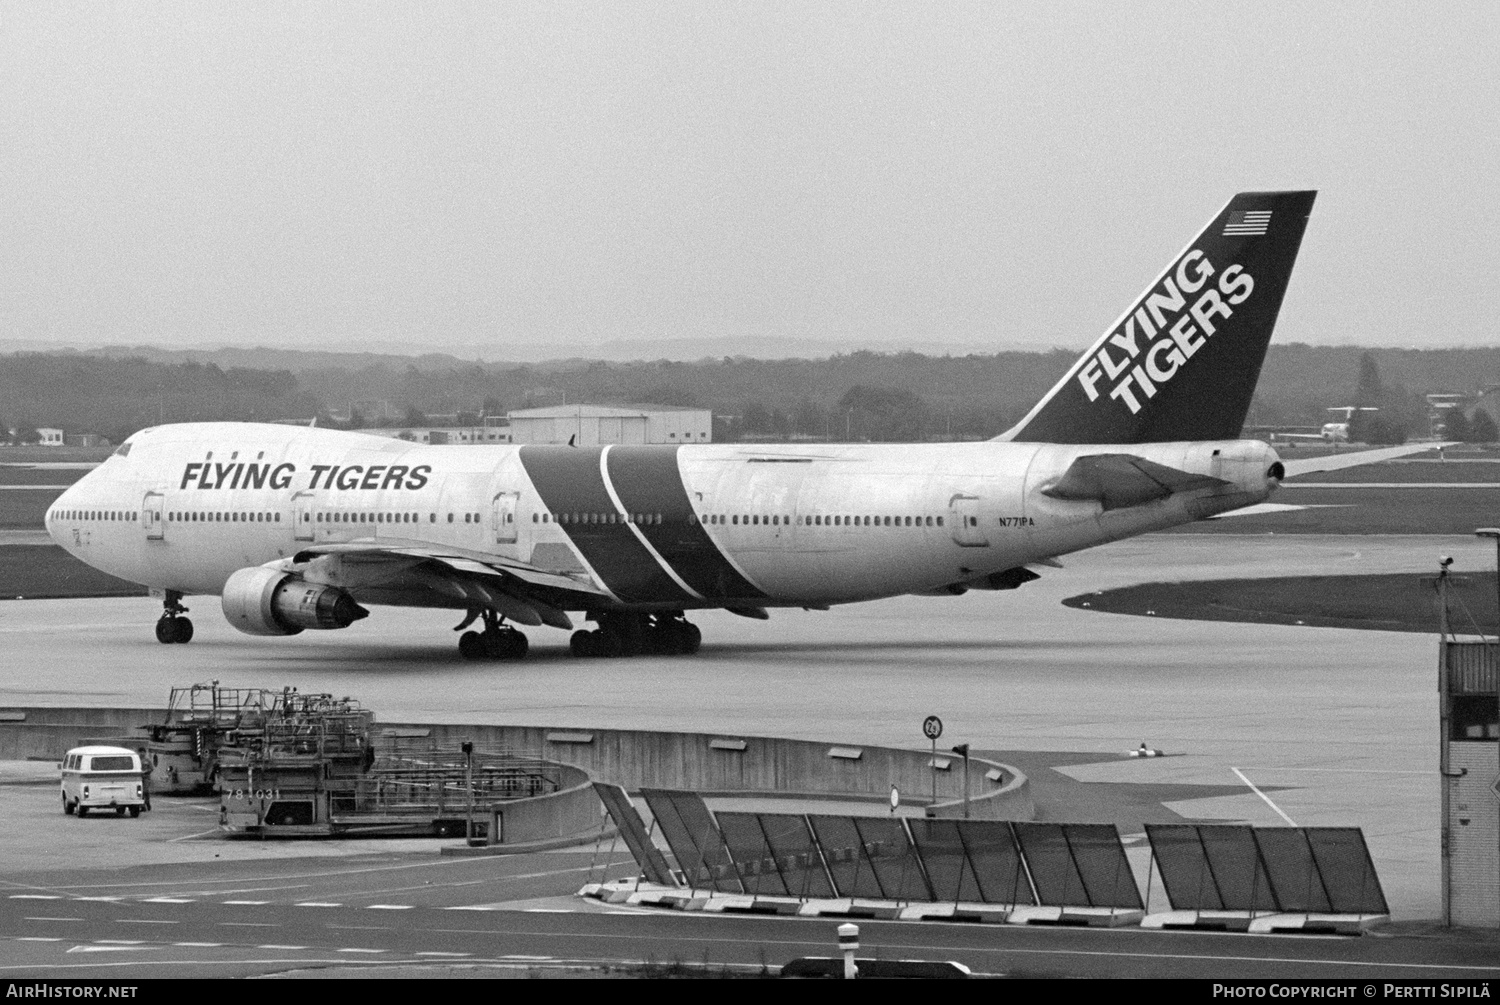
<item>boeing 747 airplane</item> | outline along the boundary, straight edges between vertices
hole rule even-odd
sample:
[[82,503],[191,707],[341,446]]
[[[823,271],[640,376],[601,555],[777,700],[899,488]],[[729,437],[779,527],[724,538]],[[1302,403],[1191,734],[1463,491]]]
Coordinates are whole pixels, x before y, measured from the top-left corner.
[[[602,446],[429,446],[349,432],[253,423],[195,423],[143,428],[58,499],[45,518],[52,539],[90,566],[149,587],[165,601],[155,632],[162,643],[187,643],[194,633],[182,602],[189,594],[219,595],[228,622],[251,635],[288,636],[310,629],[346,629],[381,605],[450,608],[463,614],[459,649],[467,658],[516,659],[527,653],[526,625],[571,630],[571,651],[580,656],[693,653],[702,639],[686,613],[712,607],[763,620],[776,607],[815,608],[905,594],[944,595],[1022,587],[1060,555],[1261,503],[1275,491],[1287,469],[1268,444],[1238,439],[1316,193],[1240,193],[1227,204],[1015,427],[991,442],[925,444]],[[598,627],[574,631],[575,614]]]

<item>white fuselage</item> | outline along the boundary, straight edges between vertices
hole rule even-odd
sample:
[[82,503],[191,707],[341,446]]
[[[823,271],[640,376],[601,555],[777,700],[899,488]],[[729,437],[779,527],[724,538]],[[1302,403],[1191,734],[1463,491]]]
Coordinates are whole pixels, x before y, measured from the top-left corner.
[[[1132,535],[1176,525],[1266,500],[1275,483],[1266,476],[1277,455],[1257,441],[1189,442],[1108,447],[1000,442],[809,446],[736,444],[669,447],[428,446],[361,434],[282,425],[206,423],[148,428],[62,495],[47,514],[47,530],[59,544],[86,563],[126,580],[186,594],[217,594],[235,570],[293,559],[303,548],[340,542],[439,550],[480,560],[491,556],[587,581],[622,607],[819,606],[959,587],[995,573]],[[1042,494],[1080,456],[1124,453],[1221,482],[1217,486],[1111,510],[1092,500],[1063,500]],[[680,541],[662,521],[682,523]]]

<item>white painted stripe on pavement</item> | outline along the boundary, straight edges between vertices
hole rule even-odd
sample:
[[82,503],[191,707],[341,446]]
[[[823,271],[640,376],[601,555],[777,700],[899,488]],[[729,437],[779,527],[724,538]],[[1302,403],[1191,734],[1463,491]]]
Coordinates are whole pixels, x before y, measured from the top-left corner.
[[167,897],[163,896],[161,897],[147,898],[141,902],[146,903],[184,904],[194,903],[193,899]]
[[1263,792],[1251,782],[1239,768],[1233,766],[1231,769],[1240,779],[1246,785],[1258,796],[1290,826],[1294,827],[1298,826],[1283,810]]
[[343,906],[342,904],[333,902],[300,902],[293,905],[297,907],[314,908],[335,908]]
[[227,900],[220,903],[227,905],[264,905],[271,902],[264,900]]
[[360,948],[341,948],[335,951],[342,953],[350,953],[379,954],[387,951],[382,949]]
[[212,942],[176,942],[171,945],[179,947],[218,948],[225,944]]
[[283,950],[298,951],[305,950],[310,947],[298,945],[265,944],[256,946],[255,948],[273,950]]
[[413,909],[414,905],[386,904],[374,904],[367,905],[367,909],[376,910],[406,910]]
[[39,900],[57,900],[61,899],[61,895],[37,894],[18,894],[14,895],[10,895],[8,899]]
[[471,956],[473,954],[458,952],[426,951],[420,951],[413,954],[417,956],[452,958],[462,958]]

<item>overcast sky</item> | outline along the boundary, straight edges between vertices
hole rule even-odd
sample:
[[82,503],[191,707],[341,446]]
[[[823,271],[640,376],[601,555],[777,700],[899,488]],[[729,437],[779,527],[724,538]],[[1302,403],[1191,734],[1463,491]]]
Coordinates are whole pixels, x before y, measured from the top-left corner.
[[732,339],[748,354],[796,343],[972,348],[1086,346],[1235,190],[1313,186],[1321,191],[1278,329],[1277,341],[1427,346],[1500,344],[1500,155],[1500,4],[830,3],[78,3],[0,0],[0,340],[55,344],[266,345],[336,349],[465,348],[484,358],[579,352],[617,340]]

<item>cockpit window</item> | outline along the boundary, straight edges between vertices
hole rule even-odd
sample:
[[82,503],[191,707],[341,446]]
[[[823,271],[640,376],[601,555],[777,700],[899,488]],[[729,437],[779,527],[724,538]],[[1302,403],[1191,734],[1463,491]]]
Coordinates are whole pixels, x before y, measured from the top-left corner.
[[113,453],[114,456],[119,456],[123,457],[129,455],[132,445],[130,442],[125,442],[120,445]]

